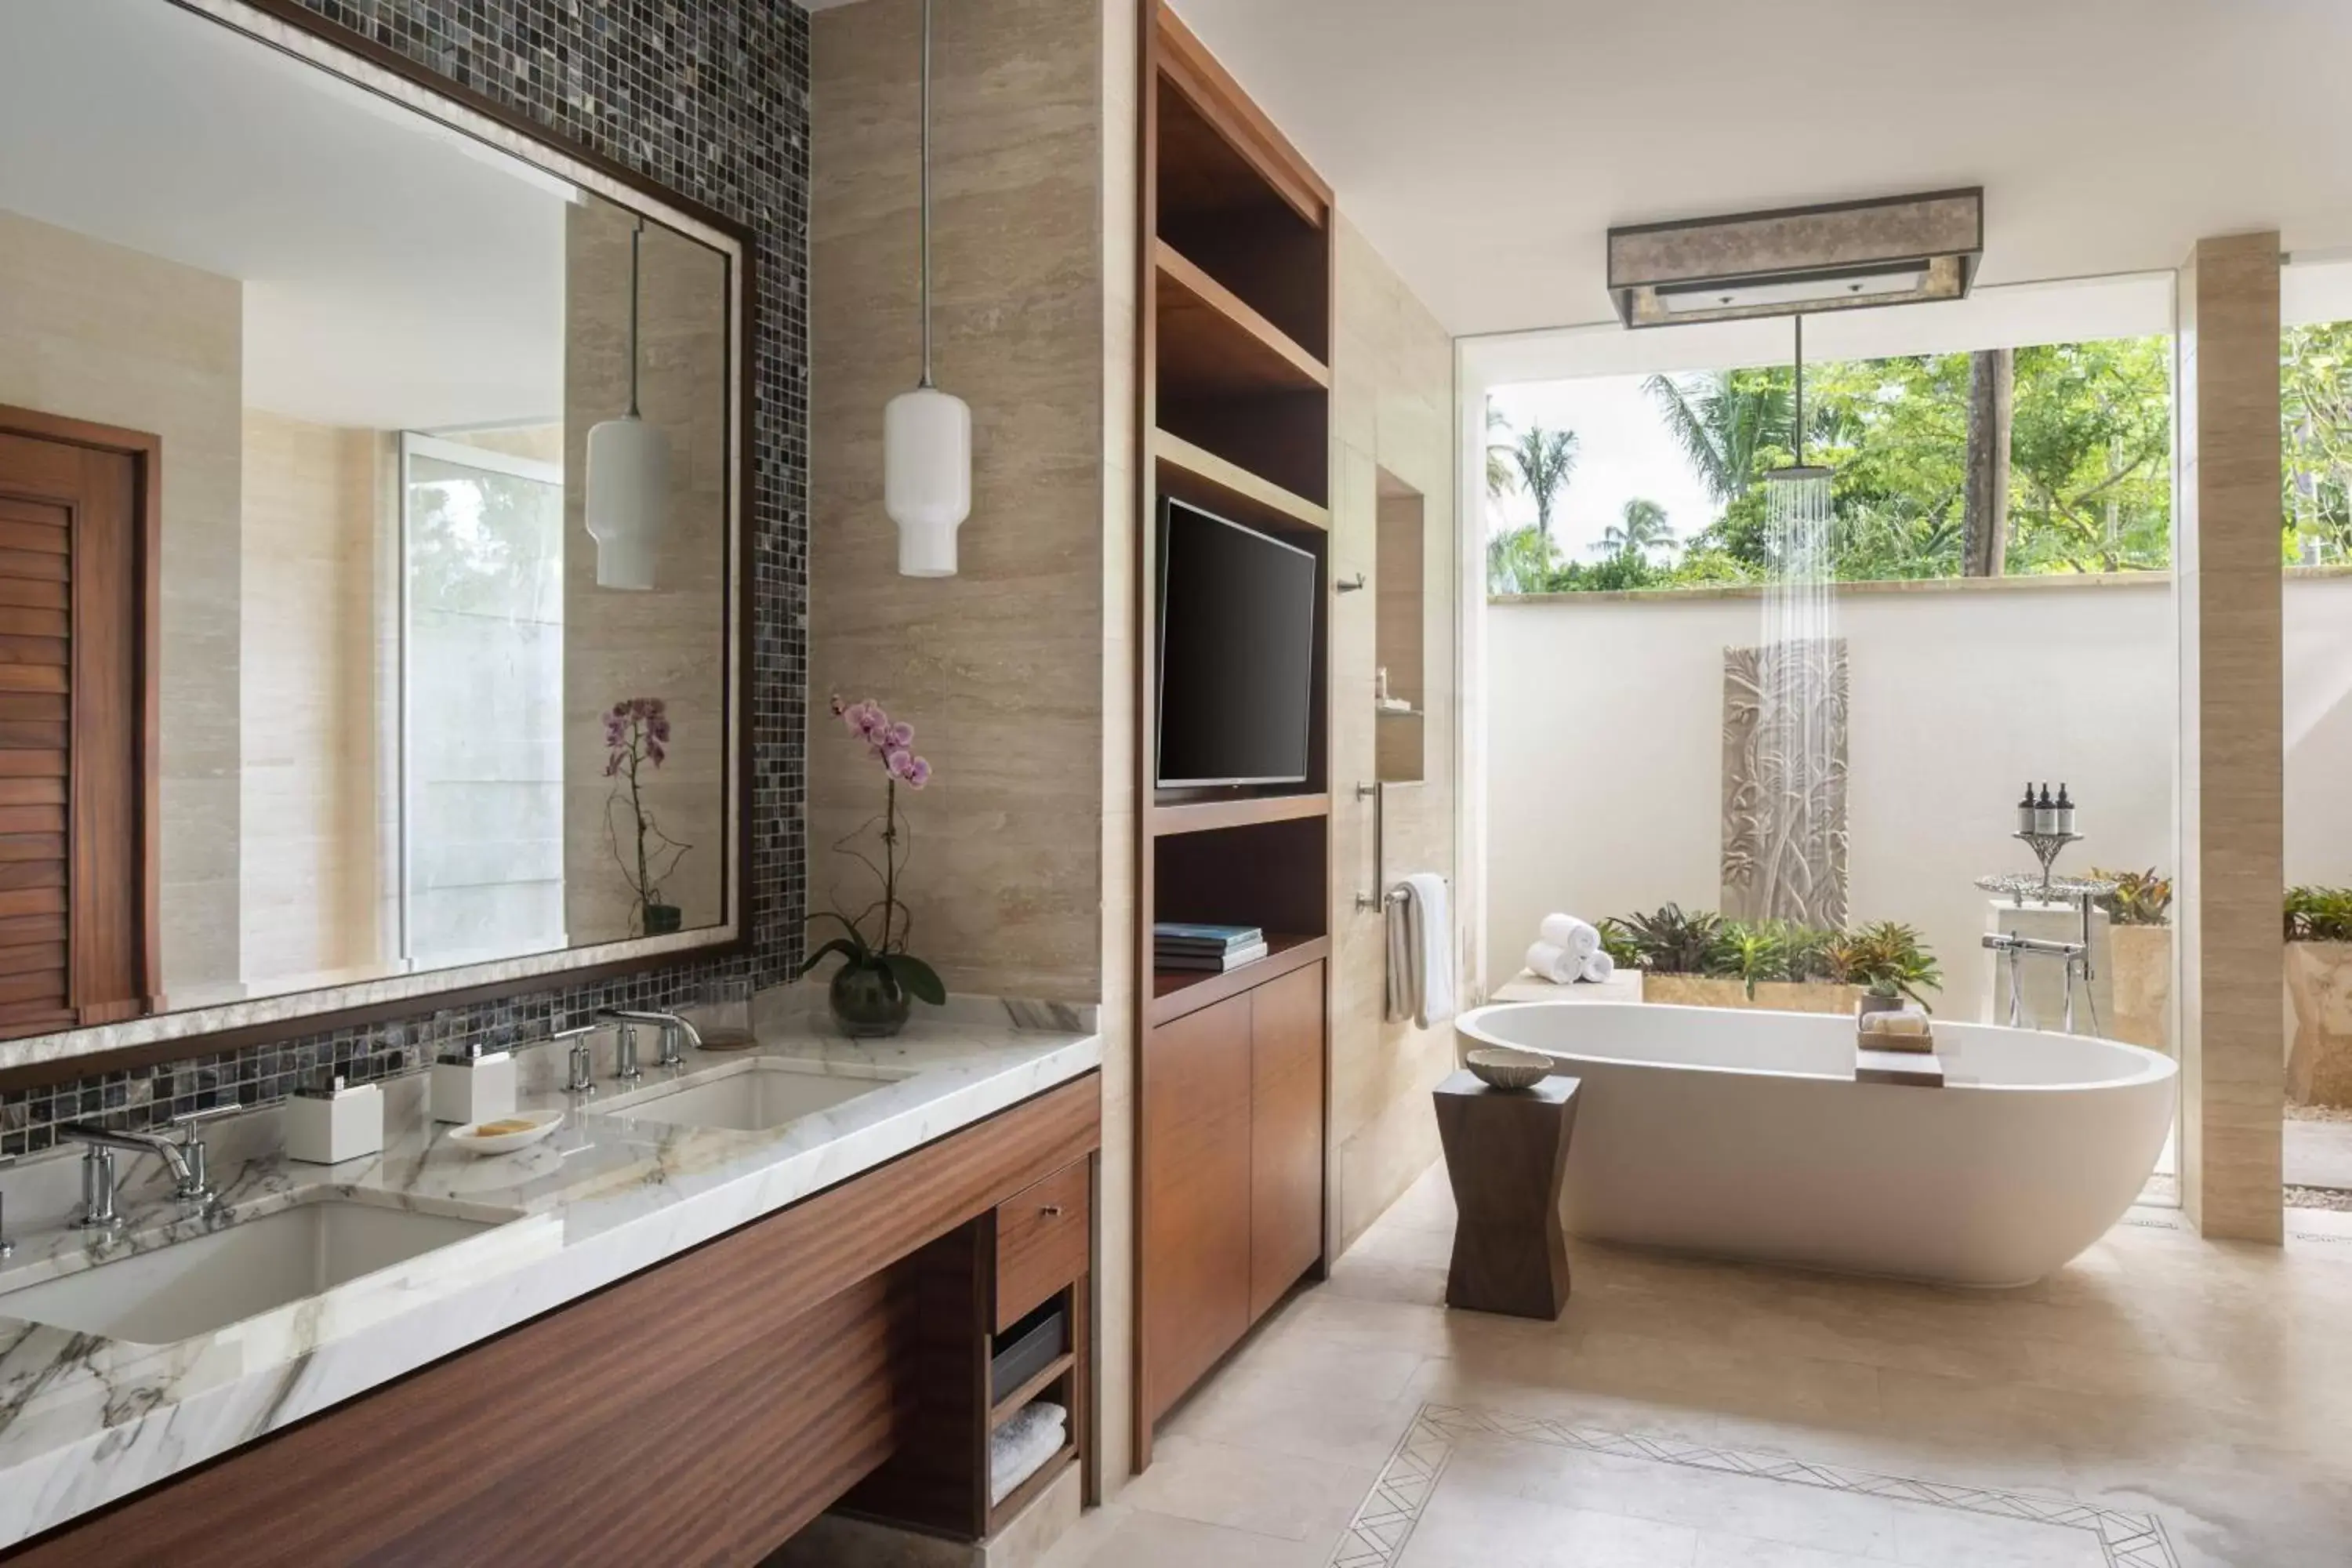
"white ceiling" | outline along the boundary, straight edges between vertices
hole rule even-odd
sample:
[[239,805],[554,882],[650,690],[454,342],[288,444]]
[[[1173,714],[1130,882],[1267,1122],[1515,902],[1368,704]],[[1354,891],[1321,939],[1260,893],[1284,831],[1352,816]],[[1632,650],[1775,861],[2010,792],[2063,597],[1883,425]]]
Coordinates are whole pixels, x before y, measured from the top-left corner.
[[1179,13],[1334,186],[1342,209],[1453,332],[1528,331],[1608,319],[1602,248],[1609,226],[1978,184],[1988,189],[1984,285],[2174,267],[2199,237],[2273,226],[2297,252],[2352,247],[2352,123],[2336,84],[2352,53],[2352,4],[2333,0],[1173,0]]
[[564,217],[570,187],[497,151],[163,0],[0,0],[0,208],[245,282],[246,403],[298,418],[375,428],[427,428],[560,418],[562,405]]

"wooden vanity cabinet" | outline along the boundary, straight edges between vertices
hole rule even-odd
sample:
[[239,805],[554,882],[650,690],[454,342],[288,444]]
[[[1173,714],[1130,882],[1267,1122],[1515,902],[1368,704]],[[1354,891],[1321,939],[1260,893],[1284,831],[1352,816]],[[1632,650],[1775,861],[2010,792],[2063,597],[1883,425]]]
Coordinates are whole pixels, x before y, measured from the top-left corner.
[[1147,1420],[1155,1421],[1208,1372],[1322,1258],[1325,966],[1319,960],[1160,1026],[1147,1036],[1143,1052],[1141,1178],[1146,1189],[1142,1239],[1149,1333],[1144,1362]]
[[[315,1568],[360,1563],[754,1564],[845,1496],[864,1512],[953,1535],[978,1536],[1010,1515],[987,1506],[988,1351],[996,1317],[999,1205],[1090,1181],[1100,1117],[1099,1076],[1092,1073],[0,1555],[13,1565],[171,1562],[180,1568]],[[1046,1252],[1081,1272],[1062,1281],[1083,1330],[1087,1247],[1049,1227]],[[1084,1333],[1077,1335],[1064,1386],[1076,1405],[1087,1374]],[[1085,1456],[1083,1421],[1058,1466]]]

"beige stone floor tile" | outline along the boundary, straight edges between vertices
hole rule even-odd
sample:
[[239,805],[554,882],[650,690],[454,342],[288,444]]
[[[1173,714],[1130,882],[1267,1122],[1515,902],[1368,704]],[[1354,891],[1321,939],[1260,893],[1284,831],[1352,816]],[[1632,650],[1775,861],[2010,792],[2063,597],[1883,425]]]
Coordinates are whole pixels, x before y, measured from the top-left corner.
[[1301,1542],[1238,1531],[1146,1510],[1129,1510],[1122,1504],[1107,1529],[1066,1537],[1045,1559],[1041,1568],[1327,1568],[1332,1542]]
[[1708,1530],[1699,1534],[1692,1568],[1886,1568],[1887,1559],[1861,1557]]
[[1398,1568],[1691,1568],[1698,1533],[1686,1526],[1662,1523],[1612,1512],[1562,1507],[1510,1494],[1442,1486],[1417,1524]]
[[1277,1379],[1260,1379],[1249,1366],[1237,1366],[1193,1396],[1161,1426],[1160,1437],[1191,1436],[1255,1449],[1377,1469],[1385,1462],[1410,1426],[1422,1402],[1410,1391],[1396,1399],[1349,1391],[1324,1391],[1308,1399]]
[[1156,1443],[1153,1466],[1126,1488],[1119,1498],[1125,1507],[1297,1542],[1328,1544],[1339,1535],[1379,1476],[1379,1465],[1346,1464],[1181,1435],[1165,1435]]

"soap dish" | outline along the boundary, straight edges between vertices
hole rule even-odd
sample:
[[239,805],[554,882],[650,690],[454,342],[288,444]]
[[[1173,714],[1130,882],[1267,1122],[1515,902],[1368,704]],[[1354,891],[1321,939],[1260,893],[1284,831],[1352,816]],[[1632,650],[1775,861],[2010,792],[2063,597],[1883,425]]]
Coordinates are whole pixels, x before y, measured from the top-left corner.
[[[451,1145],[478,1155],[505,1154],[534,1144],[552,1134],[561,1126],[565,1115],[560,1109],[527,1112],[451,1129],[446,1137]],[[511,1129],[494,1132],[485,1131],[488,1128]]]
[[1465,1059],[1470,1071],[1485,1083],[1500,1089],[1518,1090],[1533,1088],[1558,1069],[1552,1058],[1542,1054],[1507,1047],[1483,1047],[1467,1052]]

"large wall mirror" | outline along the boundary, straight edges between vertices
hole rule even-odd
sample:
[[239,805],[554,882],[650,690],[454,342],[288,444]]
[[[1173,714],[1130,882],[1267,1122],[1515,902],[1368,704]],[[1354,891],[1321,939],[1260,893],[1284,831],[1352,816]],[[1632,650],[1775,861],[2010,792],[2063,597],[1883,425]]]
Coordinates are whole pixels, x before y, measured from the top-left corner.
[[714,946],[740,934],[744,237],[236,0],[0,0],[0,1064],[22,1063]]

